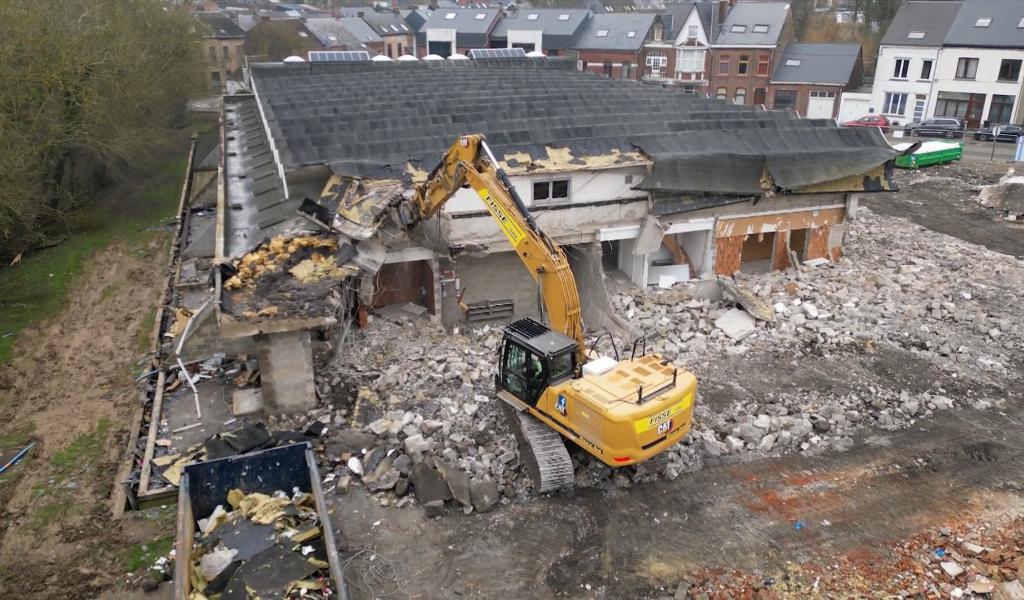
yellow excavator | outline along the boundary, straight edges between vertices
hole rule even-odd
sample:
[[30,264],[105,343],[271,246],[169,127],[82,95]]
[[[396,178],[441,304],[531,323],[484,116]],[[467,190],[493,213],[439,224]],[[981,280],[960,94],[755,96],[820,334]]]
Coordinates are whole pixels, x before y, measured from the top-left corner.
[[435,215],[458,190],[467,186],[474,189],[540,288],[549,326],[532,319],[520,319],[505,326],[496,380],[497,396],[510,407],[521,455],[538,491],[545,492],[572,486],[574,479],[572,462],[561,438],[567,438],[612,468],[633,465],[654,457],[683,438],[690,429],[696,388],[696,377],[655,354],[636,355],[636,344],[630,360],[617,360],[610,357],[593,358],[587,351],[576,283],[563,249],[541,230],[485,142],[483,134],[459,137],[424,183],[417,185],[412,196],[398,204],[398,217],[406,230]]

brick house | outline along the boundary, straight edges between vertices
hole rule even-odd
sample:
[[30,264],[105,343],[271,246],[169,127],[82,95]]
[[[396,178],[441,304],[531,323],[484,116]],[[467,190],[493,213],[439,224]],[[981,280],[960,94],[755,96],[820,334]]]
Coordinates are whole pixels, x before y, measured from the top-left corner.
[[326,18],[308,18],[303,21],[306,28],[323,46],[317,49],[332,50],[368,51],[371,56],[386,53],[387,45],[383,37],[377,34],[374,30],[363,18],[351,17]]
[[196,33],[203,38],[203,56],[206,63],[207,74],[206,79],[210,91],[217,93],[223,90],[228,79],[241,71],[245,33],[225,12],[201,12],[194,15],[196,22]]
[[357,18],[363,20],[374,33],[382,38],[383,45],[382,54],[391,58],[397,58],[404,55],[413,55],[415,51],[415,31],[408,25],[403,17],[395,10],[382,10],[371,7],[358,7],[354,8],[337,8],[337,14],[342,17],[349,18]]
[[810,118],[834,118],[838,116],[840,100],[843,92],[858,88],[863,80],[863,62],[861,46],[857,44],[823,43],[792,43],[787,45],[776,67],[771,80],[771,102],[774,109],[794,109],[802,116]]
[[709,93],[718,98],[730,99],[739,104],[770,105],[769,87],[772,74],[785,45],[795,40],[793,20],[789,3],[741,1],[736,3],[729,11],[720,31],[712,44],[709,74]]
[[575,46],[578,56],[578,67],[585,72],[603,74],[611,78],[640,80],[645,70],[645,44],[654,39],[655,26],[661,27],[664,32],[664,22],[659,15],[648,13],[605,13],[593,15],[585,28],[580,34]]
[[663,13],[664,31],[660,33],[656,26],[652,33],[652,39],[645,44],[646,57],[644,79],[681,85],[687,93],[707,93],[709,52],[719,13],[719,4],[713,1],[695,0],[667,4]]

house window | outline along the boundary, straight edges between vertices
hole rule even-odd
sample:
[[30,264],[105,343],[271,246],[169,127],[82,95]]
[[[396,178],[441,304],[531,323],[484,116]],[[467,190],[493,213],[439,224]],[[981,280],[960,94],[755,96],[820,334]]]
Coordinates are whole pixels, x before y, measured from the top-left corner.
[[735,104],[742,105],[746,103],[746,88],[737,88],[735,92]]
[[398,56],[400,56],[404,55],[404,50],[403,45],[400,41],[397,45],[397,52]]
[[667,58],[663,52],[651,52],[646,57],[646,66],[654,72],[659,71],[667,66]]
[[978,58],[960,58],[957,65],[956,74],[956,79],[968,79],[972,80],[976,78],[976,74],[978,65]]
[[899,93],[886,93],[883,106],[883,113],[893,115],[903,115],[905,111],[908,94]]
[[930,80],[932,71],[933,64],[933,60],[923,60],[922,63],[921,76],[919,77],[923,80]]
[[1013,122],[1012,115],[1012,111],[1015,97],[1008,95],[993,95],[988,118],[991,123],[1003,123],[1008,124]]
[[663,26],[660,24],[656,24],[653,29],[653,41],[663,41]]
[[741,55],[738,62],[737,69],[737,73],[740,75],[747,75],[749,72],[750,57],[746,55]]
[[836,95],[834,91],[816,90],[812,90],[809,94],[810,97],[815,98],[830,98],[834,99]]
[[895,64],[893,76],[894,79],[906,79],[909,71],[910,59],[904,59],[900,58],[895,60]]
[[222,46],[222,54],[223,58],[226,62],[230,60],[230,50],[229,46],[224,45],[226,46]]
[[961,118],[966,117],[971,99],[972,94],[967,93],[947,92],[939,92],[936,103],[935,116],[956,117]]
[[209,58],[210,62],[214,63],[217,61],[216,48],[212,46],[209,46],[208,49]]
[[998,76],[998,81],[1011,81],[1016,82],[1020,76],[1022,60],[1002,59]]
[[719,99],[726,99],[727,97],[727,88],[723,87],[719,87],[716,91],[716,98]]
[[696,50],[680,50],[678,60],[677,71],[694,73],[699,72],[703,72],[704,68],[704,51]]
[[730,71],[730,59],[727,55],[719,58],[718,73],[722,75],[728,75]]
[[693,39],[697,38],[699,31],[698,26],[694,25],[689,25],[687,31],[687,37]]
[[757,58],[757,69],[756,74],[759,76],[765,76],[769,75],[770,63],[770,56],[766,55],[759,55]]
[[775,90],[774,108],[780,110],[794,108],[796,103],[796,90]]
[[569,199],[570,183],[568,179],[555,180],[533,181],[533,202],[545,202],[564,201]]

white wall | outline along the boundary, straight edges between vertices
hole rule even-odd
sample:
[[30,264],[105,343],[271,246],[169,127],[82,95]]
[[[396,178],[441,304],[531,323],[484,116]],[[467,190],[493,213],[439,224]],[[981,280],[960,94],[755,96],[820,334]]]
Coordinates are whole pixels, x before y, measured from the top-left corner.
[[674,46],[680,46],[687,42],[688,36],[689,26],[697,26],[698,30],[698,35],[697,40],[699,45],[705,47],[709,45],[706,32],[704,31],[703,24],[695,7],[691,11],[682,27],[674,42]]
[[[1024,50],[965,48],[945,47],[939,54],[938,67],[935,85],[935,92],[929,100],[928,114],[933,117],[939,91],[951,92],[987,94],[981,120],[987,120],[993,94],[1014,96],[1016,100],[1012,114],[1016,114],[1020,104],[1021,83],[1018,77],[1018,82],[997,82],[998,74],[1002,59],[1011,59],[1024,60]],[[979,58],[976,80],[956,80],[956,71],[959,58]]]
[[509,29],[507,39],[507,47],[512,48],[514,44],[533,44],[535,51],[543,51],[543,32],[536,30],[513,30]]
[[451,44],[451,53],[457,53],[456,34],[456,30],[452,29],[427,29],[425,34],[427,45],[425,49],[429,53],[430,42],[446,42]]
[[[533,197],[533,182],[570,178],[570,203],[587,203],[611,200],[645,197],[646,193],[630,189],[641,183],[644,173],[644,167],[630,167],[632,168],[611,169],[598,171],[582,171],[567,173],[551,173],[524,175],[511,175],[510,179],[515,189],[528,208],[534,206]],[[445,206],[444,211],[451,214],[478,212],[486,210],[475,191],[468,188],[458,190]],[[549,201],[545,206],[551,206]]]
[[[883,114],[902,123],[910,123],[913,118],[916,95],[925,96],[925,113],[922,118],[930,117],[929,107],[931,103],[932,89],[938,66],[939,49],[932,47],[894,46],[881,46],[870,105],[874,109],[874,113]],[[897,115],[883,111],[886,93],[905,93],[908,97],[904,111]],[[897,59],[911,59],[906,80],[893,77]],[[925,60],[933,60],[931,76],[925,80],[921,78],[923,64]]]

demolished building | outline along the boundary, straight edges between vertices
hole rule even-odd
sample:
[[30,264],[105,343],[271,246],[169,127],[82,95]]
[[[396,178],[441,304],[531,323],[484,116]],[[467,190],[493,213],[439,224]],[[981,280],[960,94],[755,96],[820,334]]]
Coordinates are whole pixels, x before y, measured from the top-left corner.
[[[420,62],[280,63],[252,66],[251,94],[225,96],[217,135],[200,137],[194,144],[182,197],[179,237],[173,249],[174,266],[157,324],[154,370],[140,378],[147,398],[133,438],[134,457],[126,483],[131,506],[172,497],[179,470],[197,455],[224,452],[217,435],[243,424],[251,439],[269,439],[259,414],[304,412],[316,407],[319,394],[313,368],[338,358],[353,323],[366,324],[366,314],[400,307],[430,314],[450,327],[540,315],[538,289],[473,191],[459,189],[438,216],[407,232],[395,226],[394,207],[438,164],[444,151],[462,134],[481,132],[540,227],[566,250],[580,290],[584,321],[591,333],[616,327],[616,315],[605,290],[605,272],[643,287],[746,271],[785,268],[793,261],[836,258],[859,194],[889,189],[894,151],[876,130],[838,128],[832,120],[816,120],[684,94],[677,90],[575,72],[571,61],[527,58]],[[334,357],[313,352],[321,338]]]

